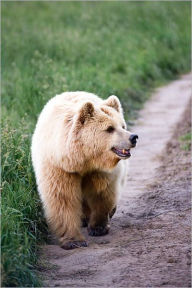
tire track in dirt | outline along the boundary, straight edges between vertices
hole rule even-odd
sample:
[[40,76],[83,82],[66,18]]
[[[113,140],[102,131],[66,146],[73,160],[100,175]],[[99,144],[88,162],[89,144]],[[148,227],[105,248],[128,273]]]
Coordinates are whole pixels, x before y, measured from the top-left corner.
[[[89,247],[66,251],[54,244],[42,246],[42,258],[49,262],[50,267],[44,268],[41,274],[45,280],[45,286],[59,287],[158,287],[163,285],[164,287],[188,287],[189,280],[183,281],[185,271],[182,265],[175,273],[170,264],[177,260],[169,255],[175,255],[175,250],[182,245],[183,233],[179,233],[173,242],[176,226],[174,209],[170,208],[166,213],[159,213],[159,216],[154,214],[146,203],[138,200],[148,194],[148,187],[154,183],[156,177],[157,169],[161,164],[161,156],[162,156],[167,144],[173,136],[177,124],[181,119],[191,97],[191,75],[185,75],[179,80],[175,81],[164,87],[160,88],[153,94],[151,98],[145,105],[133,129],[139,136],[139,141],[137,147],[129,161],[129,169],[126,188],[119,203],[117,212],[112,220],[110,233],[102,237],[91,237],[87,235],[86,229],[82,229],[89,243]],[[178,285],[173,285],[169,283],[170,277],[176,278]],[[169,279],[166,281],[166,274]]]

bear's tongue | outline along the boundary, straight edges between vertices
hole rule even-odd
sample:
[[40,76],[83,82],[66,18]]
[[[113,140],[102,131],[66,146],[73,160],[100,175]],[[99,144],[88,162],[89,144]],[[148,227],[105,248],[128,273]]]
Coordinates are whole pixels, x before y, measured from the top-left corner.
[[122,149],[114,147],[113,146],[112,151],[118,155],[118,156],[126,158],[131,156],[130,151],[130,149]]

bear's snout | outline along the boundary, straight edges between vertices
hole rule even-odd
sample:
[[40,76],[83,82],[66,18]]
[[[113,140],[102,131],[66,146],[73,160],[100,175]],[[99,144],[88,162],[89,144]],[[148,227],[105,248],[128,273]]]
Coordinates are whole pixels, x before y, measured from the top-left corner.
[[130,135],[129,139],[133,147],[135,147],[137,142],[138,137],[139,136],[135,134],[131,134],[131,137]]

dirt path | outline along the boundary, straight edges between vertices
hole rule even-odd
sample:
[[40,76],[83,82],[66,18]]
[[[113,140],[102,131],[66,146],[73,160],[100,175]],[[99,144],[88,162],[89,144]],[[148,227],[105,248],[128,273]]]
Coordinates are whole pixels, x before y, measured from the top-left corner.
[[186,75],[179,80],[173,82],[167,86],[159,89],[145,106],[134,128],[134,132],[139,135],[139,143],[131,158],[126,188],[119,203],[118,210],[112,221],[109,235],[101,237],[88,237],[85,228],[84,232],[89,243],[89,247],[70,251],[65,251],[55,244],[43,246],[43,257],[48,260],[52,267],[45,269],[41,272],[45,280],[45,286],[58,287],[163,287],[190,287],[190,188],[189,155],[181,149],[178,143],[178,135],[185,130],[190,121],[190,113],[186,111],[191,95],[191,75]]

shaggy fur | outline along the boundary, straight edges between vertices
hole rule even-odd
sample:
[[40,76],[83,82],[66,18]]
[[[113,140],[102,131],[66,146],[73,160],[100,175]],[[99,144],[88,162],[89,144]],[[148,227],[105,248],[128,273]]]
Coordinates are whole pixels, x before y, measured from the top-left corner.
[[103,235],[109,232],[109,217],[114,213],[118,196],[124,181],[126,170],[125,161],[120,161],[122,158],[112,151],[112,147],[123,148],[127,149],[131,148],[131,144],[129,140],[130,132],[126,131],[126,127],[120,102],[116,96],[111,96],[106,100],[102,100],[96,95],[84,92],[66,92],[53,98],[46,104],[39,117],[32,139],[32,160],[39,192],[44,207],[45,215],[51,229],[57,236],[62,247],[66,249],[70,249],[87,245],[85,240],[80,230],[83,219],[84,225],[88,225],[88,230],[90,235],[95,236]]

